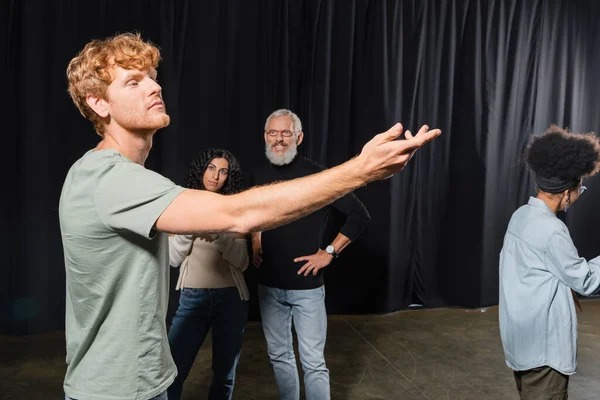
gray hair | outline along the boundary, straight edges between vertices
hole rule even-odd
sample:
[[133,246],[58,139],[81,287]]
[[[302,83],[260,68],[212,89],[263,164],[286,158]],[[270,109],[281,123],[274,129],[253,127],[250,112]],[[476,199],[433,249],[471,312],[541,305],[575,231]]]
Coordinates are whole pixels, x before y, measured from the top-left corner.
[[264,130],[266,131],[268,127],[269,123],[272,118],[284,117],[284,116],[292,118],[294,129],[294,136],[297,136],[297,132],[302,131],[302,125],[301,121],[297,115],[293,112],[287,109],[278,109],[269,115],[266,121]]

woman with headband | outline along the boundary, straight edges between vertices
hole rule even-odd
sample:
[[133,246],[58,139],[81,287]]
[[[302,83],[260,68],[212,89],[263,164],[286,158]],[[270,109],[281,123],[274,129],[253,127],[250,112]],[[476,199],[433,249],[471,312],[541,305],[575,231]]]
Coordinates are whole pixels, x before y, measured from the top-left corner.
[[525,153],[525,159],[534,176],[538,190],[537,195],[513,214],[504,238],[504,244],[500,255],[499,310],[500,331],[507,365],[513,370],[517,388],[521,399],[567,399],[569,376],[576,372],[577,336],[577,318],[573,291],[589,296],[600,289],[600,256],[588,261],[579,256],[570,236],[568,228],[556,215],[558,211],[567,211],[585,191],[584,179],[598,172],[600,168],[600,141],[594,134],[576,134],[552,125],[545,133],[533,137]]

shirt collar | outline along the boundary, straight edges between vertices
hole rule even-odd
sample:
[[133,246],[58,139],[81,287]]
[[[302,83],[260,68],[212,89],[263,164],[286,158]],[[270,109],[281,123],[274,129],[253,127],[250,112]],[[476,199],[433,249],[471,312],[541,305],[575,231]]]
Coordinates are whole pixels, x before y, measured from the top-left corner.
[[552,211],[546,204],[544,201],[535,197],[530,197],[528,204],[539,209],[545,210],[546,211],[553,215],[555,215]]

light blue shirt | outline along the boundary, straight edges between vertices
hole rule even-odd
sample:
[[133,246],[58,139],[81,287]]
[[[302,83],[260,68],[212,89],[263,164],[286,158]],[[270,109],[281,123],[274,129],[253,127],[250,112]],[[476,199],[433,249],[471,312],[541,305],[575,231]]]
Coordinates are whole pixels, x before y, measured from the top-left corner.
[[544,366],[548,366],[564,374],[574,374],[576,370],[577,338],[577,316],[571,290],[589,296],[600,289],[600,256],[588,262],[578,254],[565,224],[555,216],[542,200],[531,197],[528,204],[519,208],[511,218],[500,255],[499,312],[500,331],[507,365],[516,372]]

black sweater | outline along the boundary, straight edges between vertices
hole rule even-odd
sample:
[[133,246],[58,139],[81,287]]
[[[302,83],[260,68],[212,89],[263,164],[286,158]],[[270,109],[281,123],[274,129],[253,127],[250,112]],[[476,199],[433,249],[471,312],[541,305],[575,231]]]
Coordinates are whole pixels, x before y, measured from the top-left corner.
[[[315,212],[289,224],[262,233],[263,262],[258,270],[258,280],[261,285],[275,288],[291,290],[314,289],[323,285],[322,269],[315,277],[311,274],[307,276],[297,274],[298,271],[306,262],[294,263],[294,258],[313,254],[329,245],[323,240],[332,240],[336,236],[326,235],[331,229],[334,209],[345,215],[345,221],[339,231],[353,241],[357,238],[371,218],[364,205],[354,194],[350,193],[331,204]],[[291,163],[284,166],[278,166],[271,164],[265,167],[253,170],[253,185],[261,185],[278,181],[290,180],[319,172],[325,169],[315,162],[298,155]]]

